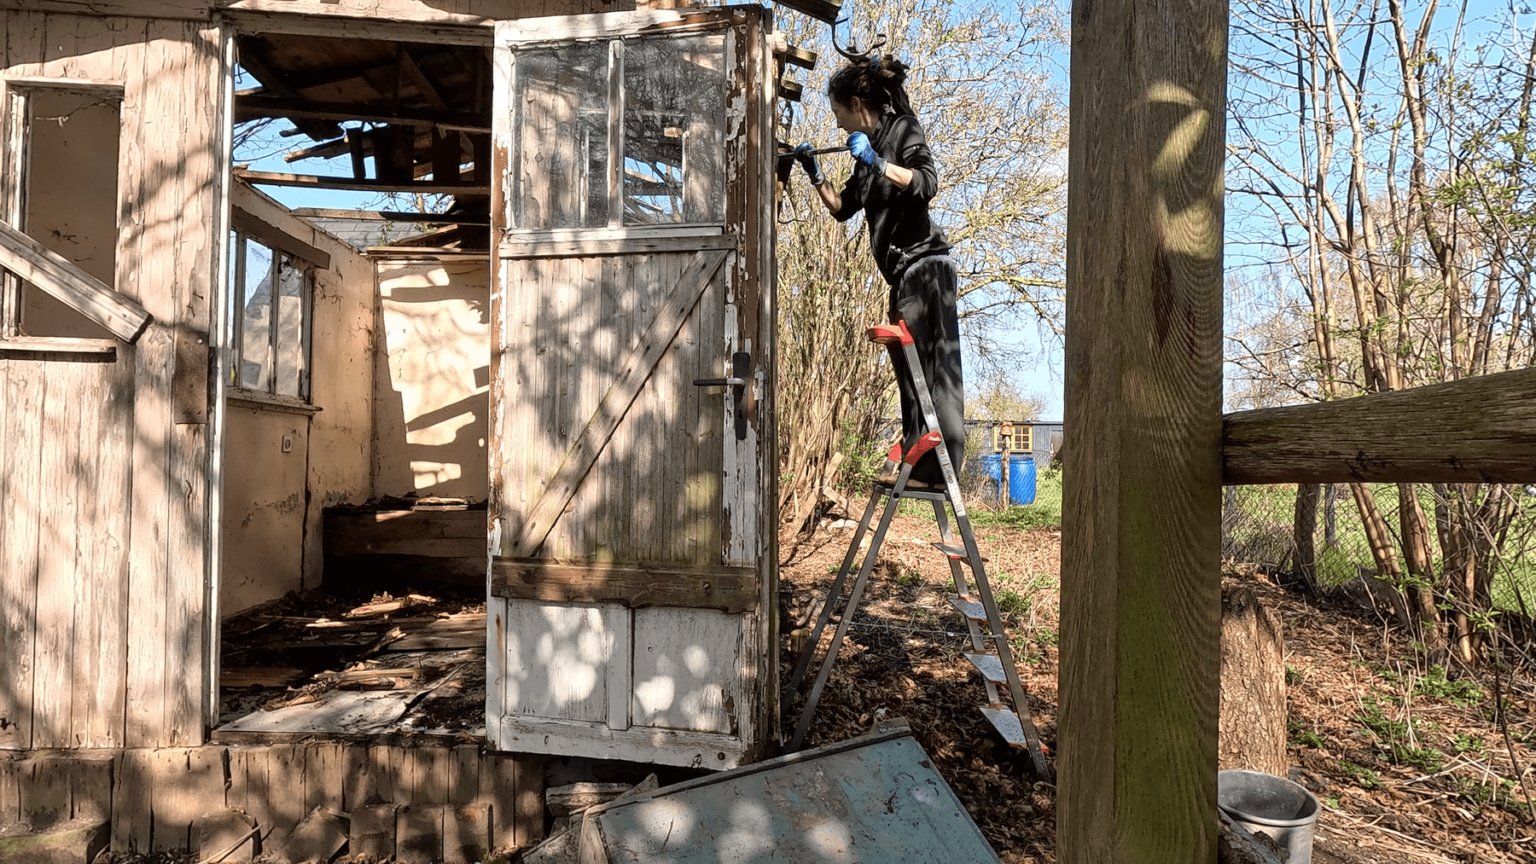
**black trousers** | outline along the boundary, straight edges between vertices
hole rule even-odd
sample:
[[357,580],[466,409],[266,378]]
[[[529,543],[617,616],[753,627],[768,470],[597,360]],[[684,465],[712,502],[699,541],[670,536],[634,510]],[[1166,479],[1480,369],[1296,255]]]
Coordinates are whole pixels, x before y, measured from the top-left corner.
[[[957,473],[964,456],[964,388],[956,302],[959,275],[954,260],[948,256],[928,256],[913,263],[901,276],[900,284],[890,290],[890,321],[904,321],[913,337],[922,372],[934,401],[939,427]],[[904,451],[909,450],[927,430],[923,410],[903,351],[892,355],[900,393]],[[934,484],[944,480],[936,452],[929,452],[914,467],[912,478]]]

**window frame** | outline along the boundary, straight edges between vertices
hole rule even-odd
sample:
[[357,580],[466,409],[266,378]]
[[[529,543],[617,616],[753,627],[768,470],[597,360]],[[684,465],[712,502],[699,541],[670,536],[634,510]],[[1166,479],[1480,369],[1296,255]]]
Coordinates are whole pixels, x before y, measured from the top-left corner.
[[[228,285],[232,300],[232,362],[228,385],[231,399],[312,405],[312,384],[313,356],[312,347],[315,276],[318,265],[241,227],[233,226],[229,230],[229,264]],[[255,388],[244,385],[245,329],[247,244],[253,242],[268,250],[273,258],[267,289],[269,293],[268,337],[266,341],[268,364],[265,388]],[[278,392],[280,349],[280,309],[278,289],[282,281],[281,272],[285,267],[296,271],[300,278],[300,343],[299,347],[300,369],[295,396]]]
[[[30,112],[32,97],[41,92],[71,93],[117,103],[120,136],[123,105],[126,100],[126,84],[121,80],[0,74],[0,163],[0,218],[19,232],[26,233],[25,219],[30,182],[31,130]],[[86,338],[24,335],[23,330],[23,279],[8,270],[0,270],[0,352],[20,351],[41,356],[115,355],[118,338]],[[119,175],[113,211],[114,231],[112,241],[115,246],[121,231],[120,217],[124,193]],[[111,327],[89,313],[81,312],[86,318],[103,327]],[[104,284],[105,288],[120,300],[115,284]],[[131,344],[137,338],[118,337]]]
[[[521,227],[510,195],[505,204],[504,241],[515,244],[556,242],[574,240],[717,236],[726,233],[727,223],[724,219],[714,221],[649,223],[626,223],[624,213],[626,186],[624,171],[626,158],[625,119],[626,99],[625,68],[627,45],[642,40],[678,39],[719,34],[723,36],[721,85],[725,112],[729,115],[731,99],[740,92],[742,84],[730,70],[735,69],[736,42],[730,36],[734,23],[721,21],[662,32],[619,32],[589,35],[576,41],[602,43],[608,47],[607,92],[607,185],[608,217],[606,224],[582,227],[538,228]],[[498,50],[511,49],[509,79],[515,92],[519,53],[526,50],[557,49],[569,43],[565,38],[518,39],[509,45],[497,45]],[[524,106],[515,98],[510,114],[508,183],[521,155]],[[731,180],[723,152],[718,194],[725,200]]]

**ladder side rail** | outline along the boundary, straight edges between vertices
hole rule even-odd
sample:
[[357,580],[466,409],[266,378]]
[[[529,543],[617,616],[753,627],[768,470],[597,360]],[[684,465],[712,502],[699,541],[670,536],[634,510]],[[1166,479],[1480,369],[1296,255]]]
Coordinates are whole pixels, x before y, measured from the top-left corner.
[[[877,487],[872,493],[848,549],[837,576],[828,591],[807,644],[798,660],[787,691],[792,701],[794,694],[798,693],[804,677],[819,644],[820,638],[842,593],[847,577],[852,571],[863,536],[867,531],[881,494]],[[872,544],[871,554],[875,551]]]
[[[802,710],[790,748],[791,752],[798,751],[803,743],[816,706],[834,665],[854,616],[881,546],[899,505],[900,499],[896,494],[892,494],[885,506],[882,516],[863,561],[831,644],[823,661],[821,669]],[[895,490],[903,488],[911,472],[911,464],[904,464],[896,485]]]

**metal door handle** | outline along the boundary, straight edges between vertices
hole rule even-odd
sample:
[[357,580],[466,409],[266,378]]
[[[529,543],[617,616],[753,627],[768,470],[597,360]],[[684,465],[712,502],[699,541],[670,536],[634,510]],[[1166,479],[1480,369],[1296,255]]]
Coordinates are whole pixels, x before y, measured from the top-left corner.
[[693,380],[694,386],[729,386],[735,389],[734,397],[735,431],[737,440],[745,440],[747,436],[747,421],[744,401],[745,389],[751,374],[751,356],[749,352],[735,352],[732,356],[732,376],[723,378],[702,378]]

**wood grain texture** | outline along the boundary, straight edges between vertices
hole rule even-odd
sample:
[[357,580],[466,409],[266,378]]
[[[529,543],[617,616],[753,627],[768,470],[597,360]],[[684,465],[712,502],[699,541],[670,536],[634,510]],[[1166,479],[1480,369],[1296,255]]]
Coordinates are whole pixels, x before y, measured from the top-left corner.
[[50,364],[35,371],[48,380],[41,420],[41,467],[35,502],[40,511],[37,589],[34,682],[34,748],[58,748],[72,746],[70,740],[73,679],[72,658],[76,576],[79,560],[75,543],[79,530],[79,489],[73,472],[83,461],[82,442],[78,436],[80,409],[78,394],[80,374],[78,364]]
[[1469,483],[1536,483],[1536,369],[1523,369],[1406,390],[1374,394],[1339,401],[1237,412],[1223,417],[1223,483],[1230,484],[1385,482]]
[[500,597],[551,602],[614,603],[632,609],[652,607],[711,609],[737,614],[757,607],[759,573],[753,568],[716,566],[684,569],[657,565],[616,565],[599,562],[564,562],[545,559],[512,559],[495,557],[491,570],[491,594]]
[[41,468],[43,403],[46,392],[39,364],[5,360],[5,438],[11,451],[0,463],[0,473],[10,506],[5,509],[4,558],[0,560],[0,651],[10,658],[0,682],[0,716],[7,720],[0,733],[0,746],[15,749],[32,748],[34,721],[33,703],[40,512],[40,500],[35,494]]
[[683,325],[690,310],[696,306],[726,258],[725,252],[698,252],[671,289],[644,333],[622,359],[615,378],[545,485],[545,491],[529,510],[522,529],[510,550],[514,557],[528,557],[538,550],[635,400]]
[[129,343],[136,341],[149,322],[149,316],[142,306],[118,293],[66,259],[4,222],[0,220],[0,265],[34,285]]
[[1219,589],[1222,237],[1227,7],[1218,0],[1153,5],[1125,0],[1077,0],[1073,3],[1069,165],[1066,419],[1072,450],[1093,455],[1065,478],[1063,524],[1062,656],[1057,849],[1063,863],[1175,864],[1214,861],[1220,609]]

